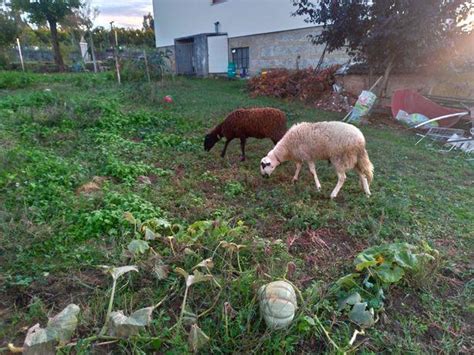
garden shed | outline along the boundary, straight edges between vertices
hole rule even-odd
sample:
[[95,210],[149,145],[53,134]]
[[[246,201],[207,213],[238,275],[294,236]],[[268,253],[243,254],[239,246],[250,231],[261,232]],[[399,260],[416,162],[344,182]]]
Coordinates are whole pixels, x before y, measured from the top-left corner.
[[211,74],[223,74],[227,72],[228,60],[228,41],[227,34],[223,33],[204,33],[176,39],[174,41],[176,61],[176,70],[177,74],[205,77]]

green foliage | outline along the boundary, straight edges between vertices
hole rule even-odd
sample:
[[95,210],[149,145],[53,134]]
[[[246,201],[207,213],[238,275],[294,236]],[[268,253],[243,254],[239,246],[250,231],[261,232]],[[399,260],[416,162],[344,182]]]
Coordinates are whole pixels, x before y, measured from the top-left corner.
[[0,71],[0,89],[8,89],[12,90],[15,89],[24,88],[29,86],[35,81],[31,75],[23,73],[19,73],[4,71]]
[[54,53],[55,62],[58,67],[59,71],[64,71],[64,65],[59,45],[59,41],[57,27],[57,23],[61,24],[70,15],[72,15],[74,10],[79,9],[82,5],[81,0],[56,1],[46,0],[35,1],[23,0],[12,0],[10,4],[13,10],[28,13],[28,20],[32,23],[38,26],[42,26],[48,23],[51,35],[51,41]]
[[224,194],[230,197],[234,197],[239,195],[243,193],[244,191],[244,186],[242,186],[242,184],[238,182],[230,182],[226,184]]
[[130,212],[140,219],[146,220],[154,217],[163,215],[161,209],[153,205],[139,196],[131,193],[127,194],[121,194],[113,192],[105,193],[101,206],[93,211],[85,213],[79,216],[80,234],[85,238],[89,238],[93,236],[100,236],[104,235],[113,236],[119,236],[123,233],[123,229],[128,226],[127,222],[122,219],[125,212]]
[[13,9],[23,11],[29,14],[29,21],[38,25],[42,25],[51,20],[58,22],[64,19],[68,15],[72,14],[73,10],[78,8],[82,5],[80,0],[59,1],[43,1],[14,0],[10,2]]
[[472,30],[469,26],[471,13],[474,9],[474,2],[465,0],[441,1],[418,1],[414,0],[396,1],[374,1],[364,0],[360,1],[306,0],[293,0],[293,5],[297,7],[294,15],[306,17],[304,21],[323,26],[322,32],[312,37],[313,43],[326,45],[329,52],[344,49],[357,60],[367,62],[372,69],[385,70],[386,81],[394,64],[407,68],[414,68],[419,64],[430,65],[435,61],[442,61],[446,59],[440,54],[450,47],[454,51],[453,45],[458,41],[462,41]]
[[20,27],[17,23],[12,13],[9,12],[4,9],[0,2],[0,29],[1,27],[0,36],[0,48],[2,49],[6,48],[10,45],[13,44],[19,33]]
[[[215,80],[176,79],[157,83],[123,83],[120,87],[106,74],[27,75],[32,80],[19,89],[5,88],[0,93],[0,254],[2,269],[0,295],[11,308],[0,326],[0,339],[17,343],[23,328],[39,323],[44,327],[48,317],[71,300],[85,306],[79,317],[80,331],[74,335],[74,344],[57,351],[84,353],[93,352],[98,342],[111,342],[109,351],[125,353],[189,353],[190,328],[194,325],[210,338],[199,351],[222,353],[248,353],[259,349],[262,353],[359,351],[364,352],[431,352],[434,346],[447,353],[458,353],[467,344],[467,316],[471,291],[468,266],[474,206],[471,165],[454,152],[442,155],[419,145],[414,150],[415,137],[392,128],[364,126],[369,154],[377,170],[370,200],[361,194],[356,174],[349,174],[339,200],[330,202],[327,195],[337,179],[332,167],[321,163],[317,169],[324,191],[318,194],[309,173],[304,169],[299,184],[290,184],[295,165],[284,164],[271,180],[261,180],[256,163],[273,146],[269,140],[249,140],[247,163],[238,163],[239,143],[230,143],[227,159],[219,159],[219,151],[203,152],[202,141],[206,132],[236,107],[275,106],[288,113],[289,122],[340,119],[338,115],[268,98],[248,98],[244,83]],[[285,277],[301,290],[300,306],[290,329],[269,333],[259,314],[254,292],[262,285]],[[128,339],[95,339],[106,319],[127,328],[135,312],[157,305],[149,323]],[[100,273],[98,265],[136,265],[139,271],[123,275],[118,281],[112,307],[113,319],[106,316],[111,294],[107,278]],[[178,268],[208,280],[191,285],[179,326],[186,285],[183,276],[173,271]],[[424,239],[441,251],[433,264],[421,254],[433,254],[429,249],[404,247],[403,242],[421,246]],[[364,330],[367,341],[358,336],[350,347],[351,336],[361,327],[353,319],[364,324],[382,319]],[[350,262],[366,247],[356,264],[369,263],[358,272]],[[12,82],[23,80],[21,73],[9,73]],[[161,101],[164,95],[171,95],[175,102],[166,105]],[[392,263],[377,264],[379,253]],[[402,243],[392,251],[388,243]],[[333,287],[335,279],[350,273]],[[87,184],[95,188],[85,193]]]
[[[155,36],[154,31],[150,29],[140,30],[141,29],[114,28],[114,31],[117,31],[117,38],[120,45],[130,47],[137,47],[141,48],[145,47],[150,48],[155,48]],[[115,34],[110,32],[110,30],[101,26],[97,26],[92,31],[93,38],[95,46],[98,50],[104,50],[111,47],[111,45],[115,40],[111,40]]]
[[347,275],[338,280],[332,290],[338,295],[339,310],[350,308],[348,315],[352,321],[364,328],[372,326],[375,322],[374,311],[383,310],[384,302],[389,285],[400,282],[408,274],[415,277],[415,282],[418,283],[422,280],[416,279],[420,272],[426,270],[427,274],[434,270],[435,256],[440,255],[437,251],[432,249],[425,243],[422,248],[405,243],[396,243],[371,247],[358,254],[354,262],[356,273]]
[[171,67],[170,54],[172,53],[159,51],[157,52],[147,53],[135,59],[123,60],[121,75],[123,79],[129,81],[144,81],[148,80],[148,74],[151,80],[157,80],[161,79],[166,75],[170,74]]

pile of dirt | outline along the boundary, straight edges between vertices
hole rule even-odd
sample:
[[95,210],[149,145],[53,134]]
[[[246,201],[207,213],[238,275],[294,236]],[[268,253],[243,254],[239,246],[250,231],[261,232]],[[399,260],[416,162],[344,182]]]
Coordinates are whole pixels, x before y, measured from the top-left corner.
[[341,270],[351,262],[355,257],[359,253],[368,246],[365,242],[349,236],[340,230],[328,228],[320,228],[315,230],[309,229],[298,235],[290,235],[287,239],[286,243],[290,254],[304,260],[306,269],[302,272],[307,275],[301,275],[300,282],[304,283],[316,278],[328,281],[341,276]]
[[339,112],[349,112],[356,102],[357,98],[348,94],[344,94],[333,92],[325,92],[320,98],[315,101],[315,106],[320,109],[328,111]]

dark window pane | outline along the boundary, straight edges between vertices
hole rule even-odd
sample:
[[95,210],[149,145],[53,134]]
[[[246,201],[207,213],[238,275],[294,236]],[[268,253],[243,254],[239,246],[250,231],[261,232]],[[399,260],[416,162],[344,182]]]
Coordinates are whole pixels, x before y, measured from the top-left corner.
[[237,69],[248,69],[249,65],[249,47],[243,47],[241,48],[233,48],[232,51],[232,59],[235,64]]

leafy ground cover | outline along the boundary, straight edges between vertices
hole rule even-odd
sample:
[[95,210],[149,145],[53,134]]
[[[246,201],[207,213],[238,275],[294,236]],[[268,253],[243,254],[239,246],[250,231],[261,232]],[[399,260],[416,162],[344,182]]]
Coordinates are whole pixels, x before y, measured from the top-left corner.
[[[249,141],[246,163],[239,162],[239,144],[231,144],[226,159],[219,158],[220,145],[208,154],[202,148],[204,133],[237,107],[274,106],[285,111],[291,124],[299,121],[338,120],[341,115],[307,108],[300,104],[268,98],[250,98],[243,83],[217,80],[177,79],[161,83],[116,85],[109,75],[27,75],[0,72],[0,348],[11,342],[21,346],[27,329],[38,322],[42,325],[72,302],[81,307],[73,344],[59,349],[64,352],[104,351],[182,353],[203,342],[202,352],[258,352],[273,353],[359,350],[363,352],[471,352],[474,284],[472,280],[474,201],[474,168],[461,154],[436,152],[427,146],[413,146],[416,139],[410,132],[376,123],[362,128],[376,172],[370,200],[363,195],[352,172],[336,202],[327,197],[337,181],[335,173],[324,161],[317,164],[323,191],[318,194],[306,169],[296,185],[290,184],[295,166],[284,164],[266,181],[259,176],[258,162],[272,146],[271,141]],[[300,308],[289,330],[268,331],[259,315],[256,292],[263,283],[286,278],[301,291]],[[100,266],[136,265],[139,271],[127,273],[117,282],[112,307],[128,315],[141,308],[157,305],[149,325],[128,339],[97,341],[107,314],[112,282]],[[199,282],[185,290],[185,281],[194,270],[200,270]],[[364,301],[377,312],[372,316],[363,308],[354,318],[354,307]],[[366,332],[349,345],[353,332],[363,324]],[[414,264],[428,255],[435,260],[414,270]],[[175,98],[172,104],[162,102],[166,94]]]

